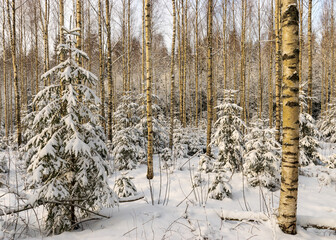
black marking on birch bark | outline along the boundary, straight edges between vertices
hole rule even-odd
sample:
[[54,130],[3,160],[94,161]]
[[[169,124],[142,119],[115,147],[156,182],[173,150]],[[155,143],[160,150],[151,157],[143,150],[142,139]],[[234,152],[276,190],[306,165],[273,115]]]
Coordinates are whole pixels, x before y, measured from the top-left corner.
[[[296,165],[298,165],[298,162],[297,164],[291,162],[285,162],[287,163],[282,165],[287,168],[295,169],[298,167]],[[296,164],[295,165],[294,165],[292,164]]]
[[293,4],[289,6],[283,14],[281,18],[285,20],[282,22],[286,22],[287,18],[288,18],[292,21],[287,21],[288,23],[287,25],[290,25],[289,23],[293,23],[291,25],[297,25],[298,26],[299,17],[299,13],[297,7],[297,5]]
[[[299,81],[299,76],[297,72],[295,72],[291,75],[287,77],[289,78],[286,79],[293,81],[291,82],[295,82]],[[294,88],[290,88],[293,89],[298,88],[296,87],[292,87]]]
[[295,128],[290,127],[286,126],[288,127],[283,127],[283,130],[295,130]]
[[285,198],[290,199],[296,199],[292,196],[288,196],[290,195],[286,196]]
[[296,107],[300,106],[299,105],[299,104],[296,100],[295,102],[291,101],[288,101],[285,105],[291,108]]
[[297,153],[288,151],[287,152],[283,152],[283,155],[295,156],[298,155]]
[[[296,217],[295,213],[294,215],[290,214],[282,214],[280,215],[286,218],[295,218]],[[292,223],[291,225],[293,225]]]
[[295,54],[288,54],[284,53],[282,57],[284,62],[286,60],[296,59],[297,57],[298,56],[294,53]]

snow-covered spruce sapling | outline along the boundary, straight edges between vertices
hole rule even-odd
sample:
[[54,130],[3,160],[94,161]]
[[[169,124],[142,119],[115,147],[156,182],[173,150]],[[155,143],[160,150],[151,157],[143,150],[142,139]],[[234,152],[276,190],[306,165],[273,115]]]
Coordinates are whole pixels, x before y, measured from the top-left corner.
[[280,144],[276,141],[274,137],[275,133],[275,129],[270,129],[267,125],[267,121],[258,120],[250,125],[252,126],[249,132],[246,137],[246,152],[244,156],[245,162],[243,166],[245,174],[250,185],[254,187],[257,186],[262,186],[267,188],[273,191],[279,188],[280,180],[280,173],[281,151]]
[[135,101],[134,97],[131,93],[127,92],[121,99],[121,104],[117,108],[114,114],[114,118],[116,123],[114,126],[114,134],[112,146],[112,154],[115,166],[118,170],[129,170],[133,169],[137,166],[139,157],[139,148],[141,148],[141,142],[143,142],[140,132],[134,127],[139,123],[140,119],[137,113],[138,105]]
[[160,154],[160,158],[162,162],[162,169],[168,169],[173,166],[172,154],[170,149],[168,148],[164,148]]
[[317,125],[325,141],[332,143],[336,143],[336,100],[334,100],[329,104],[329,108],[321,118]]
[[218,146],[219,152],[216,166],[222,169],[227,169],[231,171],[240,171],[242,167],[243,162],[244,146],[244,142],[243,131],[246,127],[244,122],[239,116],[242,109],[241,107],[234,103],[234,91],[226,91],[225,97],[222,103],[218,106],[217,106],[219,118],[214,125],[214,132],[212,136],[212,144]]
[[137,195],[137,190],[135,186],[132,181],[133,177],[126,176],[127,174],[127,172],[123,173],[122,173],[120,177],[118,177],[115,183],[114,188],[114,192],[119,196],[117,197],[121,198],[129,197]]
[[[154,153],[160,153],[164,148],[168,146],[168,142],[169,138],[167,128],[164,124],[162,113],[162,108],[156,103],[160,103],[161,101],[159,97],[155,95],[152,95],[152,110],[153,144],[153,149]],[[145,94],[141,94],[139,97],[139,107],[137,112],[138,116],[143,116],[140,121],[136,126],[137,130],[141,133],[141,136],[143,140],[143,149],[147,149],[147,139],[148,133],[147,122],[147,118],[144,114],[146,111],[146,99],[147,99]]]
[[332,169],[336,169],[336,154],[334,154],[330,156],[326,158],[325,157],[324,163],[326,167]]
[[211,185],[210,186],[208,190],[209,198],[215,199],[218,200],[222,200],[225,198],[230,198],[232,194],[232,188],[228,180],[223,173],[217,173],[213,182],[209,184]]
[[7,175],[9,171],[8,165],[7,164],[7,160],[5,156],[0,160],[0,187],[1,187],[6,183]]
[[35,201],[31,204],[43,204],[47,211],[45,226],[48,234],[54,233],[58,234],[72,229],[75,224],[88,214],[85,209],[97,211],[104,206],[111,207],[117,203],[116,197],[106,181],[110,172],[109,165],[106,160],[107,154],[104,131],[99,125],[98,105],[101,101],[88,86],[93,85],[97,82],[97,77],[80,66],[75,59],[88,57],[84,52],[75,48],[75,37],[81,29],[68,30],[63,27],[62,29],[66,37],[66,43],[58,45],[58,54],[64,54],[66,60],[42,75],[43,80],[50,77],[55,79],[55,84],[49,86],[40,91],[35,97],[33,101],[36,110],[32,127],[33,137],[29,139],[26,145],[28,168],[28,186],[34,190]]
[[320,148],[319,138],[322,136],[317,127],[315,119],[311,115],[307,113],[307,104],[306,102],[308,98],[302,90],[300,93],[300,103],[302,110],[300,114],[300,139],[299,143],[300,153],[300,166],[306,166],[310,164],[321,164],[321,156],[318,151]]
[[212,158],[206,155],[207,154],[202,154],[200,157],[199,161],[198,170],[199,171],[204,171],[206,173],[212,172],[214,169],[214,164],[212,159],[210,159]]

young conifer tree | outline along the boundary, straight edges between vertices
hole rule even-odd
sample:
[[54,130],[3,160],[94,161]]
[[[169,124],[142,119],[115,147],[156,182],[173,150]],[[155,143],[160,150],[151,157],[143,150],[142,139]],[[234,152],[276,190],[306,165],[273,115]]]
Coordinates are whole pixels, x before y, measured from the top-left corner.
[[241,107],[234,103],[234,96],[235,92],[231,91],[226,91],[225,96],[223,103],[216,107],[218,110],[219,118],[214,125],[214,133],[212,137],[212,144],[218,146],[219,150],[218,158],[216,165],[219,170],[228,168],[228,170],[233,171],[239,171],[242,169],[244,148],[244,142],[243,131],[246,127],[244,122],[238,114],[243,110]]
[[245,160],[244,166],[244,173],[247,177],[249,184],[254,187],[257,186],[262,186],[267,188],[273,191],[278,189],[280,185],[280,177],[279,170],[280,172],[281,152],[281,147],[279,143],[275,140],[275,129],[267,127],[265,121],[258,119],[257,121],[251,124],[252,126],[249,132],[246,137],[246,152],[244,156]]
[[78,65],[76,58],[88,58],[86,54],[75,47],[75,38],[78,34],[79,29],[69,30],[63,27],[63,31],[66,37],[66,42],[58,46],[58,55],[63,54],[65,60],[41,76],[42,80],[49,78],[57,78],[56,84],[49,86],[42,90],[35,96],[33,103],[38,110],[30,115],[33,119],[31,138],[26,145],[28,169],[28,184],[36,193],[36,204],[44,204],[47,210],[46,227],[48,234],[54,233],[58,234],[64,231],[71,230],[75,224],[88,214],[84,209],[98,210],[105,206],[112,206],[116,204],[115,195],[108,185],[107,178],[110,171],[107,161],[107,149],[105,143],[104,129],[99,124],[99,110],[98,105],[100,101],[93,91],[86,86],[94,85],[98,80],[96,76]]

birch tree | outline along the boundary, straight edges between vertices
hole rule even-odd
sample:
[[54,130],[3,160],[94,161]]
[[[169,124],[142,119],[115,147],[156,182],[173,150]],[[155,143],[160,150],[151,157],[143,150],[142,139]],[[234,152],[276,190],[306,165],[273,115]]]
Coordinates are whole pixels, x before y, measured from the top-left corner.
[[296,234],[296,216],[297,204],[298,182],[299,148],[299,78],[298,74],[299,60],[299,13],[296,0],[282,0],[282,7],[283,43],[283,51],[282,55],[283,61],[283,79],[284,83],[283,90],[283,134],[281,178],[281,186],[279,208],[279,215],[278,220],[280,228],[286,233],[291,234]]

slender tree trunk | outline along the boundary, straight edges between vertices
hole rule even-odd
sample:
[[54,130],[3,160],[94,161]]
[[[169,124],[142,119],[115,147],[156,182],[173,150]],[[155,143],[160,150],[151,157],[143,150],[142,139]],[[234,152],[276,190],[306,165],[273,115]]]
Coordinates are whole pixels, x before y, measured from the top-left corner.
[[146,47],[145,38],[145,0],[143,0],[143,6],[142,23],[142,82],[141,87],[143,95],[145,92],[145,66],[146,68],[145,61],[145,45]]
[[[65,43],[65,39],[63,34],[63,30],[62,28],[64,25],[64,0],[59,0],[59,12],[60,30],[59,28],[60,34],[59,32],[60,38],[60,44],[64,44]],[[65,59],[64,53],[61,52],[60,57],[60,62],[63,62]],[[62,93],[64,88],[62,80],[60,83],[61,87],[61,90],[60,97],[62,97]]]
[[[43,33],[44,47],[44,72],[47,72],[49,69],[49,34],[48,36],[49,28],[49,19],[50,5],[49,0],[45,0],[44,18],[43,16],[42,18],[42,8],[40,5],[40,13],[42,29]],[[44,84],[45,86],[50,85],[50,80],[49,76],[47,80],[46,78]],[[43,17],[43,22],[42,20]]]
[[179,118],[182,124],[183,120],[183,82],[182,65],[183,47],[183,33],[182,31],[183,27],[181,27],[181,22],[184,22],[180,20],[182,19],[182,18],[180,13],[181,9],[180,5],[177,9],[178,9],[178,13],[177,18],[178,22],[177,23],[178,29],[177,27],[178,37],[178,43],[179,41],[178,49],[179,75]]
[[272,44],[273,38],[273,30],[274,32],[273,25],[273,4],[270,5],[272,5],[271,10],[271,18],[270,20],[271,24],[269,34],[269,76],[268,84],[269,88],[269,125],[271,129],[273,126],[273,73],[273,42]]
[[[302,90],[302,62],[303,44],[303,0],[298,0],[299,16],[299,23],[300,33],[299,37],[300,39],[299,44],[300,48],[299,59],[299,78],[300,90]],[[302,108],[300,108],[300,111],[302,111]]]
[[151,88],[152,83],[151,78],[151,0],[145,0],[145,20],[146,26],[145,24],[146,32],[146,68],[147,88],[146,92],[147,98],[147,116],[148,138],[148,143],[147,162],[148,166],[147,171],[147,179],[153,179],[153,140],[152,117],[152,104],[151,93],[152,95]]
[[196,0],[195,19],[195,102],[196,100],[195,107],[195,124],[197,128],[198,126],[198,110],[199,106],[198,105],[199,101],[199,97],[198,90],[199,92],[198,85],[199,85],[198,80],[199,80],[198,73],[198,64],[199,48],[198,44],[199,46],[198,25],[198,18],[199,12],[198,8],[199,0]]
[[276,133],[275,137],[276,141],[280,142],[280,137],[281,131],[280,133],[281,121],[281,86],[282,82],[281,65],[281,43],[280,20],[281,22],[280,15],[280,0],[275,0],[275,4],[276,12],[275,10],[276,31]]
[[298,182],[299,148],[299,78],[298,74],[299,60],[299,37],[298,33],[299,27],[299,16],[296,0],[283,0],[282,4],[283,45],[283,78],[284,82],[283,95],[283,135],[282,156],[281,186],[279,208],[279,215],[278,220],[280,228],[286,233],[291,234],[296,234],[296,216],[297,204]]
[[335,81],[334,77],[335,69],[335,37],[334,15],[334,1],[331,1],[332,4],[331,9],[331,60],[330,58],[331,74],[330,84],[331,90],[331,101],[333,101],[335,96]]
[[112,144],[112,134],[113,104],[113,90],[112,69],[112,53],[111,40],[110,11],[110,0],[105,0],[106,16],[107,40],[107,56],[108,60],[107,67],[107,75],[109,96],[108,101],[108,119],[107,134],[107,138]]
[[103,49],[102,30],[102,6],[101,0],[99,0],[98,3],[98,24],[99,52],[99,72],[100,92],[100,96],[101,100],[100,113],[102,117],[101,122],[102,125],[106,133],[106,129],[105,110],[105,89],[103,71],[103,66],[104,62],[103,57]]
[[263,92],[262,73],[262,69],[261,50],[261,11],[260,0],[258,0],[258,50],[259,52],[258,57],[259,69],[258,67],[259,85],[259,116],[260,120],[262,118],[263,106]]
[[329,111],[328,110],[329,96],[329,84],[328,67],[329,69],[328,63],[329,65],[328,60],[328,58],[329,54],[326,49],[324,57],[324,70],[325,74],[324,72],[325,79],[324,77],[325,81],[324,85],[325,87],[325,112]]
[[[39,60],[38,41],[38,31],[37,14],[37,4],[35,4],[34,9],[34,14],[35,22],[34,20],[35,36],[35,78],[35,96],[39,91],[39,65],[38,58]],[[35,107],[35,110],[37,110],[37,106],[33,106]]]
[[238,94],[236,93],[237,87],[237,75],[236,77],[237,71],[236,54],[237,49],[236,46],[236,36],[235,19],[235,1],[233,0],[232,3],[232,12],[233,30],[233,51],[232,55],[233,61],[233,84],[235,92],[234,97],[234,101],[236,105],[237,103]]
[[122,9],[123,7],[122,14],[123,14],[122,17],[122,60],[123,78],[123,96],[127,90],[127,68],[126,49],[126,18],[126,0],[123,0],[123,4]]
[[226,42],[226,34],[227,16],[227,0],[224,0],[222,4],[223,14],[223,85],[224,91],[223,95],[225,98],[225,91],[228,87],[227,86],[227,71],[226,54],[227,49]]
[[128,34],[128,40],[127,57],[127,71],[128,69],[127,78],[127,91],[130,91],[131,89],[131,53],[131,40],[132,42],[131,33],[131,0],[128,0],[127,22]]
[[[81,4],[82,0],[77,0],[76,3],[76,28],[82,29],[82,8]],[[79,35],[76,36],[76,48],[80,50],[82,49],[82,33],[80,30]],[[82,63],[82,58],[81,60],[78,56],[76,60],[79,67]]]
[[308,58],[308,101],[308,112],[311,116],[312,114],[312,69],[313,71],[312,62],[312,52],[313,48],[312,37],[312,0],[309,0],[308,15]]
[[173,18],[173,32],[172,39],[171,58],[171,84],[170,107],[170,130],[169,143],[169,147],[171,150],[173,146],[173,142],[174,122],[174,81],[175,77],[174,73],[175,61],[175,49],[176,29],[176,17],[175,0],[172,0]]
[[241,62],[240,85],[240,104],[243,110],[241,114],[241,119],[245,120],[246,123],[246,110],[245,93],[246,95],[245,86],[245,64],[246,60],[245,45],[245,36],[246,28],[245,30],[246,22],[246,0],[242,0],[242,25],[241,44]]
[[321,73],[321,107],[320,112],[321,110],[321,116],[323,116],[325,107],[324,108],[325,98],[325,85],[324,87],[325,81],[325,71],[323,70],[325,65],[325,49],[322,48],[321,51],[322,54],[321,58],[322,56]]
[[[16,48],[16,13],[15,0],[10,4],[9,0],[7,0],[7,8],[8,24],[10,29],[11,41],[12,62],[13,66],[13,72],[15,96],[15,109],[17,133],[17,142],[18,146],[20,146],[22,142],[21,134],[21,104],[20,99],[19,82],[17,70]],[[10,12],[10,7],[12,11],[12,17],[11,19]]]
[[208,58],[207,65],[207,69],[208,73],[207,78],[207,144],[206,153],[209,157],[211,154],[211,145],[210,147],[211,139],[212,117],[212,107],[213,103],[212,86],[213,77],[212,72],[212,33],[213,11],[213,2],[212,0],[208,0],[208,5],[207,26],[207,42],[208,46],[207,57]]
[[[3,21],[2,30],[2,34],[3,56],[3,72],[4,90],[5,108],[5,131],[6,141],[8,141],[9,133],[9,129],[8,112],[8,86],[6,72],[6,50],[5,31],[5,21],[6,23],[5,16],[5,7],[3,7]],[[3,0],[3,6],[5,6],[5,0]]]

